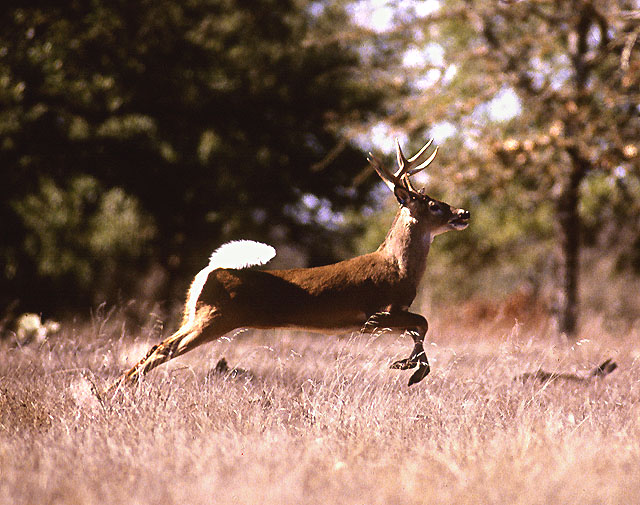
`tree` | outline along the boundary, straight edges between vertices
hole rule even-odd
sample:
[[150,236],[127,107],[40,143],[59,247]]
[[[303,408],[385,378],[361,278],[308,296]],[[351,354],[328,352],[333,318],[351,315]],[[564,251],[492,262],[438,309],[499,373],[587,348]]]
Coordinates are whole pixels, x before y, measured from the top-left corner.
[[319,48],[308,42],[315,37],[327,37],[335,26],[348,20],[342,10],[315,11],[308,2],[270,0],[114,1],[8,4],[0,15],[0,162],[5,173],[0,191],[0,255],[3,266],[0,278],[3,305],[18,297],[32,311],[81,304],[92,297],[114,299],[120,289],[128,292],[135,278],[153,262],[169,273],[171,285],[184,289],[184,279],[201,267],[212,249],[228,239],[243,237],[283,242],[294,241],[316,262],[329,261],[335,253],[327,239],[326,213],[360,205],[370,182],[353,189],[353,170],[365,165],[364,155],[340,137],[343,122],[364,120],[379,108],[381,94],[362,88],[357,79],[358,56],[351,43],[336,40]]
[[[557,281],[562,296],[559,305],[559,331],[573,335],[577,327],[580,250],[586,239],[584,231],[594,234],[608,230],[604,223],[588,230],[584,205],[601,179],[610,181],[609,189],[599,205],[608,205],[618,223],[637,223],[640,211],[635,190],[640,173],[638,142],[640,135],[640,52],[637,2],[619,0],[605,4],[588,0],[565,0],[554,2],[474,0],[448,0],[428,14],[405,11],[385,35],[390,41],[404,40],[406,99],[398,100],[394,124],[412,137],[423,137],[430,129],[444,126],[457,133],[457,140],[450,139],[439,161],[446,166],[437,179],[452,181],[459,192],[462,185],[478,207],[492,205],[495,215],[519,215],[515,240],[537,227],[541,239],[550,231],[537,220],[549,210],[556,228],[552,236],[558,245],[561,272]],[[512,116],[498,117],[496,109],[508,101],[516,108]],[[502,236],[509,222],[495,220],[491,232]],[[501,253],[489,244],[483,252],[488,255]],[[531,242],[531,236],[522,242],[526,248]],[[616,241],[610,234],[606,242]]]

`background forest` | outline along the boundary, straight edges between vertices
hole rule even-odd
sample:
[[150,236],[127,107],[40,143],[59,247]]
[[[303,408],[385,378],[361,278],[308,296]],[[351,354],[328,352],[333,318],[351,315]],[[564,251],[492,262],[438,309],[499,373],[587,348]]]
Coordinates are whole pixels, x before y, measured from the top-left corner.
[[422,180],[431,195],[472,211],[472,225],[467,231],[438,238],[430,256],[422,303],[445,305],[473,299],[481,309],[487,299],[506,303],[516,294],[525,295],[527,311],[535,306],[555,316],[558,330],[572,335],[579,326],[581,312],[590,311],[617,323],[632,324],[640,317],[640,145],[640,6],[637,1],[552,1],[434,0],[426,1],[178,0],[7,3],[0,14],[0,315],[7,319],[26,310],[57,318],[86,314],[101,303],[156,302],[168,312],[181,301],[192,275],[204,266],[211,251],[227,240],[245,238],[267,241],[278,248],[277,267],[324,264],[378,247],[397,205],[365,162],[370,149],[392,161],[392,141],[397,135],[408,153],[432,136],[440,146],[440,155]]

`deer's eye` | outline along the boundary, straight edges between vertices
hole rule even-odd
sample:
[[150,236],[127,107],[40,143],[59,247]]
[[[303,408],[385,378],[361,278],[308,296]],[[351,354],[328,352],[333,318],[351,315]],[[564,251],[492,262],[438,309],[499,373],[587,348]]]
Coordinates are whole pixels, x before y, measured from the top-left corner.
[[437,215],[441,215],[443,212],[443,210],[441,206],[435,202],[430,200],[429,204],[429,208],[432,213]]

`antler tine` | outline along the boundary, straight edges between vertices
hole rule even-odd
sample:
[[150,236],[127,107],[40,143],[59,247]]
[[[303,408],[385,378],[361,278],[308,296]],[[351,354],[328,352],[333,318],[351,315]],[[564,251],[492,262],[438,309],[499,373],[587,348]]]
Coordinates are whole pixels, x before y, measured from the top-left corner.
[[398,180],[395,176],[387,171],[383,166],[379,159],[370,152],[369,153],[367,160],[386,185],[393,191]]
[[429,147],[433,144],[433,139],[430,139],[419,151],[419,152],[412,157],[408,159],[405,157],[400,146],[399,140],[396,137],[396,148],[399,170],[394,175],[399,178],[405,176],[411,176],[426,168],[433,160],[437,152],[437,147],[434,151],[425,161],[421,161],[421,158]]
[[402,177],[406,171],[409,167],[408,161],[405,157],[402,151],[399,140],[396,136],[395,140],[396,144],[396,149],[397,161],[399,169],[394,175],[398,178]]
[[410,176],[415,174],[423,170],[434,160],[436,156],[438,151],[438,147],[436,147],[431,155],[423,162],[414,168],[413,168],[407,172],[407,176]]
[[417,154],[407,159],[402,151],[398,137],[396,140],[396,152],[399,169],[394,173],[385,168],[378,158],[377,158],[370,152],[367,160],[389,188],[393,191],[397,185],[403,185],[412,192],[418,192],[411,183],[409,177],[425,169],[433,160],[437,154],[438,148],[436,147],[429,157],[423,161],[421,159],[424,155],[426,151],[433,143],[433,139],[430,139],[420,150]]
[[433,142],[434,138],[431,138],[420,150],[418,153],[408,160],[408,162],[412,164],[417,163],[417,161],[424,152],[430,147]]

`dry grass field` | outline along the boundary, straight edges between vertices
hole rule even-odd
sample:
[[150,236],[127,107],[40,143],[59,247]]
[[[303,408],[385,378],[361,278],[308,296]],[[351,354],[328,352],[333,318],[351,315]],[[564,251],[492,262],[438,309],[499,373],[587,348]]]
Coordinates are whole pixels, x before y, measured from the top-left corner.
[[[339,337],[270,331],[241,333],[205,346],[154,371],[140,386],[108,399],[95,394],[162,337],[152,324],[132,336],[118,314],[101,314],[90,325],[64,325],[62,331],[39,346],[14,347],[1,341],[0,380],[0,504],[338,504],[636,504],[640,496],[640,334],[635,328],[613,336],[595,319],[584,327],[581,341],[567,342],[526,327],[455,329],[432,323],[427,339],[432,372],[422,383],[407,389],[408,373],[388,369],[390,362],[409,353],[410,341],[388,335]],[[518,380],[519,375],[541,369],[551,372],[586,372],[610,356],[620,367],[607,378],[582,382],[560,379],[546,381]],[[221,356],[242,373],[219,373],[214,369]]]

